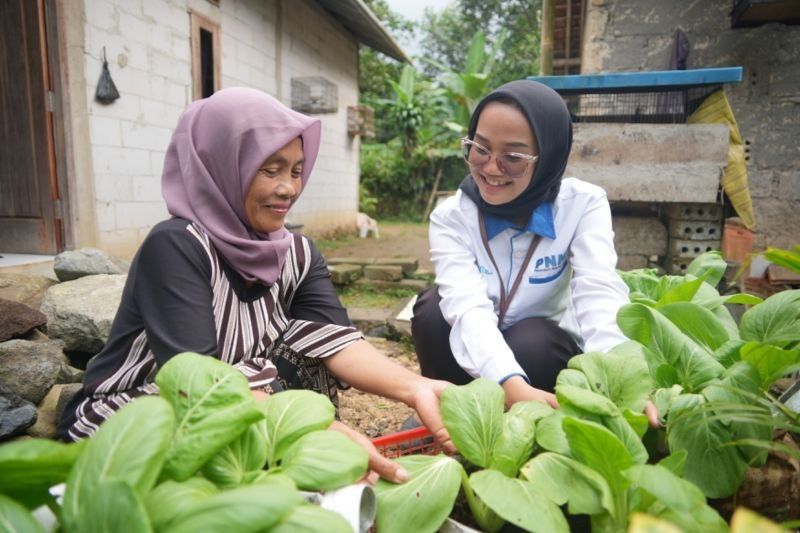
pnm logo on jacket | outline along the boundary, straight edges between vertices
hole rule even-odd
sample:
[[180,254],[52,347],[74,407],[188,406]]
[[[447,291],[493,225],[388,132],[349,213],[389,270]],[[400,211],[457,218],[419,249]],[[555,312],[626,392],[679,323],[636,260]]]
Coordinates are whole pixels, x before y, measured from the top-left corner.
[[559,277],[565,269],[567,264],[565,253],[561,253],[535,258],[534,269],[534,276],[529,277],[529,284],[540,284],[549,282]]

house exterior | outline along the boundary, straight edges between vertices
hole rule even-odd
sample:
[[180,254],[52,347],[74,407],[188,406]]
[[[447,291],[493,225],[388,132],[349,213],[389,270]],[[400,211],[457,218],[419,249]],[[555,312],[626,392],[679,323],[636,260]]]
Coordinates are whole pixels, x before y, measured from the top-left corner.
[[[50,254],[91,245],[121,256],[131,256],[153,225],[168,216],[161,194],[160,180],[164,157],[172,132],[183,109],[192,101],[223,87],[244,86],[259,88],[291,106],[322,119],[322,148],[311,180],[289,217],[313,231],[354,225],[358,208],[359,132],[348,129],[348,109],[358,105],[358,49],[360,42],[403,61],[406,56],[361,0],[10,0],[1,7],[5,30],[0,37],[0,105],[4,127],[0,131],[0,251]],[[94,99],[104,56],[120,98],[105,104]]]
[[755,250],[769,246],[788,247],[800,244],[800,227],[797,209],[800,191],[800,83],[800,3],[776,0],[577,0],[554,0],[555,8],[553,74],[647,71],[664,70],[668,68],[675,30],[683,30],[689,41],[688,69],[741,66],[743,70],[743,83],[727,85],[725,90],[744,140],[750,190],[756,221]]

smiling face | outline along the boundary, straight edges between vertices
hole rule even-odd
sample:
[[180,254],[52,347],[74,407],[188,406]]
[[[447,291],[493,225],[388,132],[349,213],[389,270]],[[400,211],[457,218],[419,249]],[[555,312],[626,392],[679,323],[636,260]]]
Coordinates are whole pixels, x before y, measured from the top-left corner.
[[247,190],[244,201],[247,220],[251,228],[260,233],[265,234],[279,230],[284,225],[285,217],[293,203],[302,190],[302,183],[301,176],[304,162],[303,145],[299,136],[270,156],[260,165]]
[[513,152],[538,156],[537,142],[524,114],[515,106],[500,102],[490,102],[481,111],[478,121],[474,140],[492,152],[494,156],[483,166],[470,166],[471,173],[477,185],[483,200],[492,205],[500,205],[510,202],[526,190],[531,181],[536,165],[531,163],[529,171],[517,178],[512,178],[504,174],[497,164],[495,156],[508,152]]

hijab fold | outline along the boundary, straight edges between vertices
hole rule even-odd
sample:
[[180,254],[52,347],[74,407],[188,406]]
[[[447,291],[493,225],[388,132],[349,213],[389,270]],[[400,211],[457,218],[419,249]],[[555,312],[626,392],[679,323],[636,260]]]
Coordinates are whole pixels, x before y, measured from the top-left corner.
[[320,121],[289,109],[276,99],[258,90],[246,88],[228,88],[190,104],[180,117],[165,157],[162,179],[162,193],[170,214],[193,222],[205,231],[216,249],[233,268],[247,280],[271,285],[278,279],[293,237],[284,227],[267,235],[257,233],[249,225],[244,205],[245,195],[255,174],[265,160],[297,137],[302,137],[304,158],[302,184],[304,189],[319,152],[321,127]]
[[483,200],[473,176],[467,175],[459,187],[477,206],[480,212],[485,214],[508,219],[529,218],[534,210],[543,203],[554,201],[560,189],[561,180],[565,171],[572,143],[572,123],[570,115],[563,98],[552,89],[540,83],[528,80],[517,80],[503,85],[490,93],[480,101],[472,115],[469,126],[468,135],[469,139],[474,139],[481,111],[490,101],[514,101],[526,118],[531,127],[538,146],[539,156],[530,184],[521,194],[509,202],[498,205],[490,204]]

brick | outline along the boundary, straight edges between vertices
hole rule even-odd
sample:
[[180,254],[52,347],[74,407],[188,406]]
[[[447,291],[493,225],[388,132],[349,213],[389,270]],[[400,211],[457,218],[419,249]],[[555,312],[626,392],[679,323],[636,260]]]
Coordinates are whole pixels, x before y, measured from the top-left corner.
[[140,123],[127,121],[120,121],[123,145],[127,148],[140,148],[149,150],[166,151],[171,137],[172,130],[154,126],[144,125]]
[[362,269],[360,265],[352,264],[340,264],[332,265],[328,264],[328,270],[330,271],[332,282],[337,285],[347,285],[358,279],[362,276]]
[[331,265],[350,264],[363,266],[373,264],[375,260],[373,258],[355,257],[335,257],[331,258],[326,258],[327,265]]
[[122,145],[122,137],[120,125],[120,121],[116,119],[106,118],[101,116],[93,115],[89,117],[90,138],[93,145],[98,146],[116,146],[118,147]]
[[130,175],[141,175],[150,174],[151,168],[150,153],[146,150],[142,150],[130,148],[121,148],[96,146],[93,151],[94,171],[99,174]]
[[403,270],[401,266],[395,265],[369,265],[364,267],[364,274],[367,279],[374,280],[394,281],[402,279],[403,274]]
[[352,307],[347,310],[349,318],[358,329],[363,332],[367,332],[377,327],[383,326],[392,316],[392,311],[387,309],[373,308],[358,308]]
[[655,217],[620,217],[613,217],[613,227],[615,234],[614,240],[616,252],[620,255],[638,255],[642,256],[661,255],[666,254],[667,238],[667,231],[663,224]]
[[401,266],[403,274],[409,274],[417,270],[418,266],[418,261],[416,258],[408,257],[402,258],[376,258],[374,262],[375,265],[392,265]]

